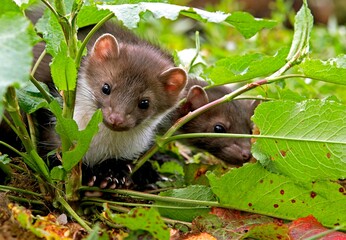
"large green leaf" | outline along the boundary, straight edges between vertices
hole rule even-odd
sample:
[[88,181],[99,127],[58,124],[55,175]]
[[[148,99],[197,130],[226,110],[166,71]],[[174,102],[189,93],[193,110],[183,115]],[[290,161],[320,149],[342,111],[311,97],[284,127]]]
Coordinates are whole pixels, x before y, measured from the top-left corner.
[[298,66],[299,70],[303,72],[306,77],[312,78],[317,80],[339,84],[346,85],[346,55],[343,55],[336,58],[334,58],[324,61],[317,59],[307,59],[309,58],[304,59],[302,63]]
[[252,79],[257,77],[266,76],[276,71],[282,67],[286,62],[286,58],[288,50],[287,48],[283,48],[277,52],[274,56],[268,56],[260,53],[256,53],[248,54],[240,56],[234,56],[222,59],[216,62],[214,67],[209,70],[208,78],[212,80],[215,85],[225,84],[227,83],[238,82]]
[[308,100],[303,102],[281,101],[268,102],[259,105],[255,112],[253,120],[258,127],[262,136],[272,137],[275,139],[258,139],[253,147],[253,154],[265,167],[274,172],[285,175],[297,180],[302,181],[324,180],[346,178],[346,106],[331,101],[317,100]]
[[269,172],[258,163],[254,164],[248,164],[240,168],[233,169],[225,175],[218,177],[213,173],[209,173],[208,176],[212,191],[216,194],[221,204],[229,207],[247,211],[291,220],[310,215],[314,215],[323,225],[332,227],[346,224],[346,201],[345,189],[339,184],[328,181],[304,182],[297,182],[285,176]]
[[[9,0],[6,0],[1,3],[0,10],[0,63],[1,61],[0,70],[0,100],[3,97],[8,87],[12,85],[18,87],[23,86],[28,83],[33,56],[32,57],[33,35],[34,31],[29,21],[23,16],[18,7]],[[0,102],[0,122],[3,109],[2,100]]]
[[271,20],[255,19],[252,15],[243,12],[239,12],[232,14],[228,14],[221,12],[209,12],[195,8],[163,3],[150,3],[143,2],[136,4],[108,5],[99,5],[98,8],[103,10],[107,9],[113,12],[117,18],[121,21],[129,28],[136,28],[138,23],[140,20],[140,16],[142,12],[150,11],[155,18],[161,18],[163,17],[171,20],[175,20],[178,18],[179,14],[190,17],[199,21],[218,23],[228,23],[234,26],[244,37],[249,38],[256,34],[260,30],[263,28],[271,28],[276,25],[276,22]]

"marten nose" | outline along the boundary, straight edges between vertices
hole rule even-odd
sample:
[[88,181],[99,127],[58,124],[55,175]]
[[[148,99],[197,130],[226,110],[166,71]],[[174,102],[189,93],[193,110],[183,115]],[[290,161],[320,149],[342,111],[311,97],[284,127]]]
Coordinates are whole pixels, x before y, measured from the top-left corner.
[[125,120],[123,115],[119,113],[112,113],[109,117],[109,123],[113,125],[114,126],[119,126],[123,124]]
[[243,161],[246,162],[250,160],[252,156],[251,151],[247,150],[242,150],[242,153]]

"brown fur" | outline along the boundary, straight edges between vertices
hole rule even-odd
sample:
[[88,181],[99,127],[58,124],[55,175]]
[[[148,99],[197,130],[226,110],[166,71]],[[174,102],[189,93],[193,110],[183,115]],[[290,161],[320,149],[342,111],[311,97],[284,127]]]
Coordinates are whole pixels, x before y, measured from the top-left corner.
[[[253,125],[250,118],[253,114],[255,106],[257,106],[256,102],[248,100],[235,100],[212,108],[190,121],[182,127],[181,132],[184,133],[214,133],[215,125],[222,125],[226,133],[251,134]],[[226,162],[239,165],[250,160],[251,156],[251,148],[250,139],[246,138],[192,138],[187,140],[189,144],[208,151],[217,157]],[[187,88],[189,91],[187,94],[187,101],[180,107],[178,115],[180,117],[197,108],[224,96],[225,95],[231,92],[231,89],[225,86],[214,87],[204,91],[201,87],[207,86],[207,82],[199,81],[194,79],[190,79]],[[190,91],[194,85],[199,86],[194,91]]]

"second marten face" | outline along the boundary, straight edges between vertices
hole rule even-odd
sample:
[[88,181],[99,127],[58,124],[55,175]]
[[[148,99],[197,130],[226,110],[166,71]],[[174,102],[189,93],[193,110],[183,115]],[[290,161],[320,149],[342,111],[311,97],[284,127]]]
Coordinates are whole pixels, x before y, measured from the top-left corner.
[[[212,108],[185,124],[181,130],[185,133],[227,133],[248,134],[252,134],[252,123],[250,119],[254,109],[253,101],[235,100]],[[188,142],[194,146],[207,151],[222,160],[229,163],[239,165],[249,161],[251,157],[251,143],[249,138],[213,138],[208,137],[204,138],[194,138],[188,139]],[[230,92],[230,89],[223,87],[216,87],[205,91],[199,86],[195,86],[190,89],[185,106],[189,106],[189,111],[193,111],[199,107],[219,98]]]
[[[186,81],[186,73],[180,68],[173,67],[171,62],[161,56],[162,53],[149,46],[128,45],[120,43],[111,35],[105,34],[97,40],[89,56],[83,69],[84,75],[82,78],[86,81],[79,81],[79,87],[83,89],[85,88],[85,93],[97,108],[101,108],[103,115],[103,123],[110,129],[114,131],[126,131],[139,125],[147,120],[153,121],[160,116],[174,107],[179,99],[181,90],[184,88]],[[84,92],[80,88],[80,93]]]

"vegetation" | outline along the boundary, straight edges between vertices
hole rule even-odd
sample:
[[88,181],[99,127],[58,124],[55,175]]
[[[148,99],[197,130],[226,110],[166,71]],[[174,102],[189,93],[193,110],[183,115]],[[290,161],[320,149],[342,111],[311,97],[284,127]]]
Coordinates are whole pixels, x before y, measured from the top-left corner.
[[[20,156],[19,163],[5,155],[0,155],[0,169],[10,178],[19,173],[33,179],[38,185],[33,189],[4,185],[0,186],[1,191],[9,192],[8,197],[13,202],[30,204],[32,211],[42,211],[45,207],[70,216],[88,232],[88,239],[107,238],[97,234],[102,229],[94,222],[102,222],[114,229],[125,226],[130,232],[118,231],[117,236],[135,239],[145,234],[155,239],[169,239],[168,226],[183,231],[206,232],[218,238],[232,238],[236,239],[286,236],[293,233],[291,227],[272,217],[288,221],[305,218],[323,234],[329,234],[319,224],[334,230],[346,231],[346,214],[345,187],[343,181],[346,177],[346,93],[346,69],[345,44],[325,45],[327,41],[337,43],[344,40],[344,29],[336,25],[332,28],[314,26],[312,16],[306,2],[295,16],[293,31],[283,27],[281,14],[286,11],[282,1],[277,1],[277,20],[256,19],[244,12],[222,13],[214,10],[206,11],[166,3],[138,1],[120,1],[96,3],[92,1],[70,0],[41,1],[47,7],[44,16],[36,25],[36,31],[23,12],[36,1],[27,2],[3,0],[0,10],[0,88],[0,113],[6,111],[9,115],[1,114],[0,120],[7,122],[18,136],[25,148],[22,152],[1,141],[1,145],[10,148]],[[199,162],[198,155],[191,158],[194,163],[172,161],[158,167],[160,171],[176,181],[159,183],[168,191],[162,190],[159,195],[125,190],[109,190],[86,187],[81,184],[81,160],[102,118],[101,112],[96,112],[85,130],[80,131],[72,118],[78,69],[89,37],[107,20],[114,17],[138,33],[150,38],[154,32],[160,43],[168,48],[177,50],[174,54],[177,64],[181,64],[191,76],[196,76],[204,79],[213,86],[233,83],[235,91],[189,114],[176,123],[162,136],[158,137],[154,146],[138,160],[135,171],[157,151],[171,151],[181,160],[181,150],[170,143],[184,138],[201,137],[241,137],[256,139],[251,152],[258,161],[236,168],[204,165]],[[259,134],[202,134],[175,135],[176,131],[185,123],[212,107],[236,98],[251,98],[263,100],[256,110],[252,119],[259,130]],[[37,152],[32,125],[28,117],[28,129],[25,124],[20,110],[30,114],[43,107],[53,112],[57,119],[56,129],[62,140],[61,153],[62,165],[51,169]],[[46,43],[46,53],[52,54],[51,72],[55,84],[64,97],[62,104],[49,95],[45,87],[33,78],[36,66],[32,67],[32,48],[39,40],[38,32]],[[46,231],[41,225],[50,224],[63,231],[64,227],[58,225],[55,216],[35,217],[18,205],[10,205],[13,214],[22,226],[40,237],[59,238],[58,231]],[[94,190],[110,193],[116,196],[111,201],[106,199],[86,197],[81,192]],[[78,28],[95,25],[89,36],[82,42],[77,39]],[[193,30],[194,25],[203,30],[199,33],[189,34],[187,30]],[[216,9],[228,12],[221,3]],[[248,213],[223,210],[218,208],[238,210]],[[95,218],[86,218],[89,210]]]

